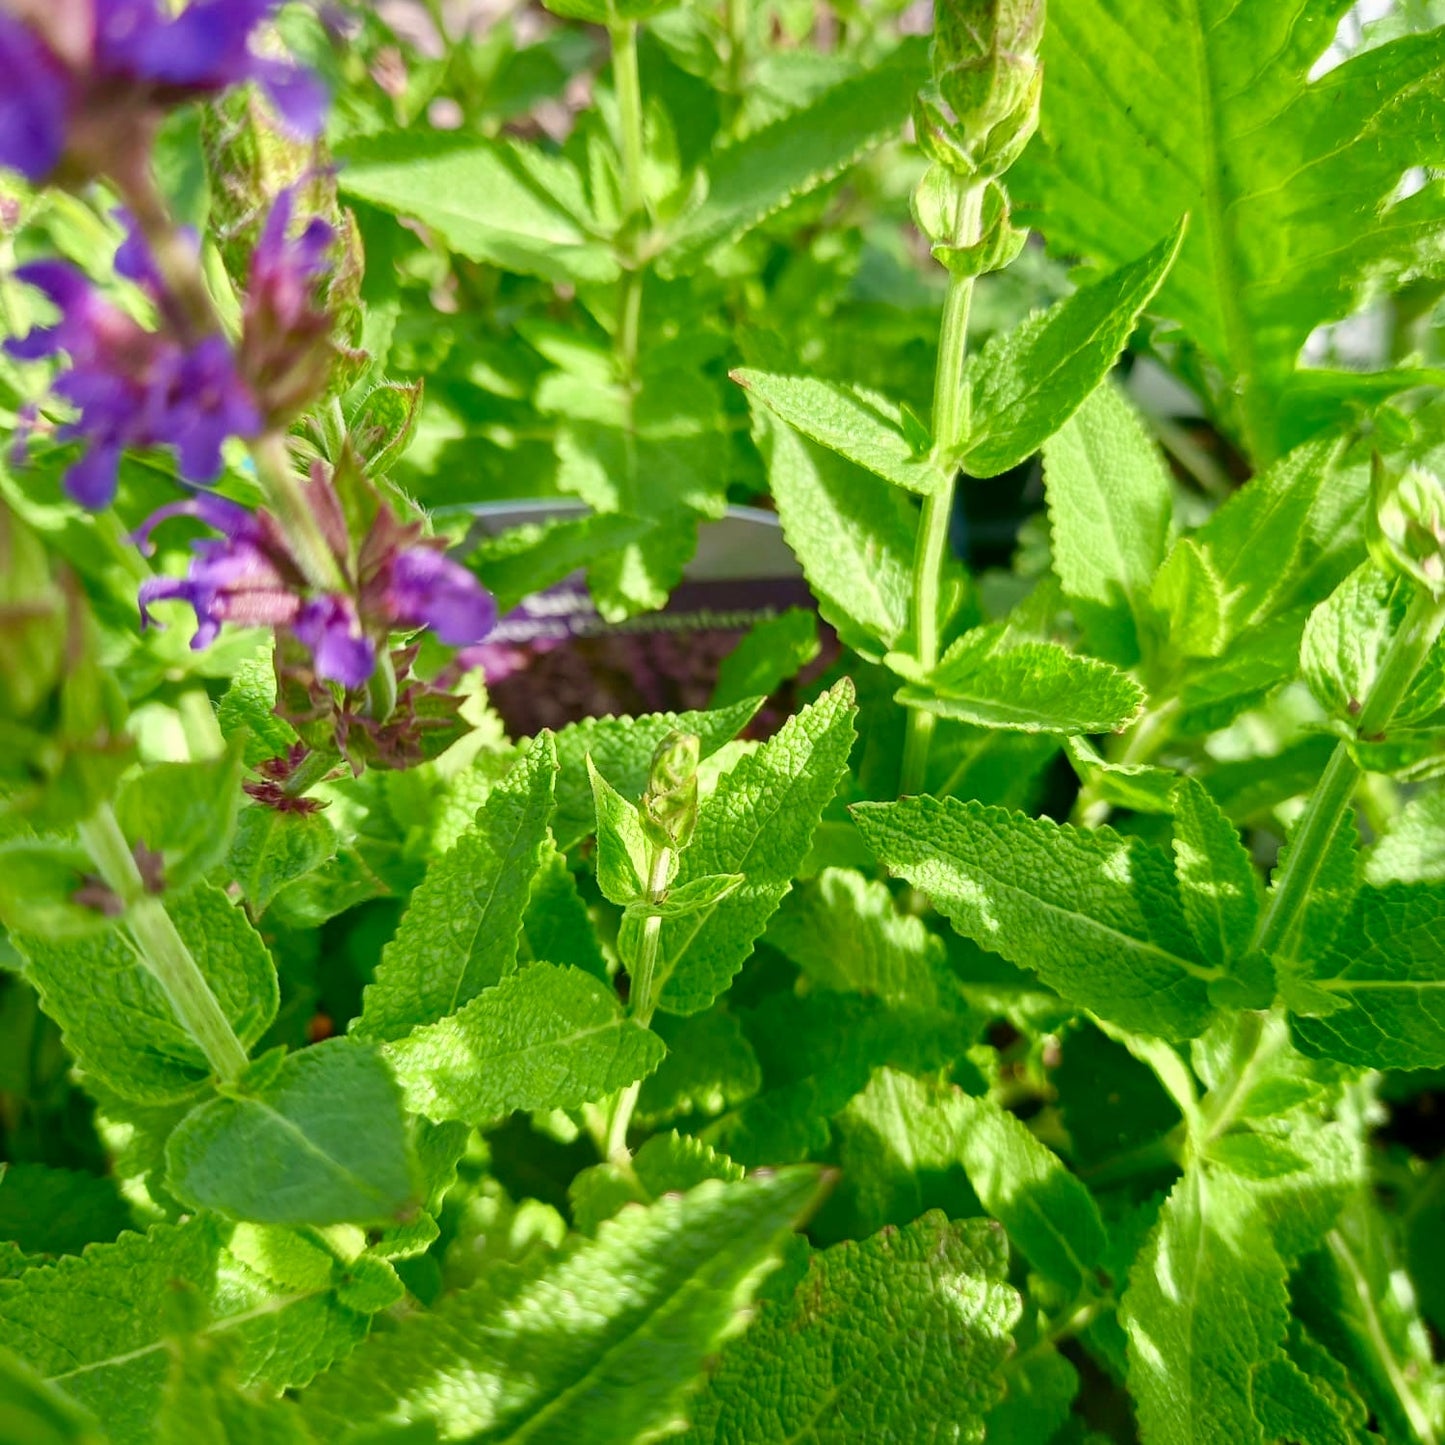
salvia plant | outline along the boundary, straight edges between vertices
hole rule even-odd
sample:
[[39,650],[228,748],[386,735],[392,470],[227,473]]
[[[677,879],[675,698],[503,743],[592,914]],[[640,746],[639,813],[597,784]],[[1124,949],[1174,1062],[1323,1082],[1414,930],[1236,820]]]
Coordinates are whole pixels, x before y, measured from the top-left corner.
[[[1445,1440],[1445,16],[1419,0],[547,0],[547,8],[267,0],[0,0],[0,1441],[5,1445],[306,1445],[306,1442],[987,1441],[989,1445],[1436,1445]],[[722,659],[676,640],[643,664],[641,630],[685,578],[702,527],[751,502],[772,509],[816,607],[761,616]],[[654,667],[656,657],[697,695],[634,716],[599,676],[564,696],[496,624],[521,600],[582,573],[619,658]],[[477,504],[542,499],[571,505],[478,541]],[[499,705],[503,687],[556,727],[524,727]]]

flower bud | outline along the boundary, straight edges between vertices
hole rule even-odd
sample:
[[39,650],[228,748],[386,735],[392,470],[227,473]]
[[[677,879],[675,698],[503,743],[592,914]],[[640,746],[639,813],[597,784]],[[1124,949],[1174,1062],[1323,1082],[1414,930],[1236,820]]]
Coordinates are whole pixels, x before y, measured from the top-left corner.
[[654,753],[648,785],[640,804],[640,816],[644,830],[655,844],[678,850],[687,846],[696,825],[698,805],[697,767],[700,760],[700,741],[696,734],[673,731],[661,741]]
[[1445,486],[1433,472],[1414,464],[1397,473],[1390,470],[1376,453],[1372,469],[1372,503],[1369,516],[1369,543],[1371,552],[1383,567],[1410,575],[1437,597],[1445,597]]

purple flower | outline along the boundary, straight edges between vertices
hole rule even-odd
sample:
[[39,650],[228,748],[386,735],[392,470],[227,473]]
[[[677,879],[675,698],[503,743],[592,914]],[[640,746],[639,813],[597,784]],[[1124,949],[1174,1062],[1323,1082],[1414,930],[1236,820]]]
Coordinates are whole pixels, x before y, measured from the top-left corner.
[[307,603],[294,622],[292,632],[311,651],[317,675],[348,688],[359,688],[369,680],[375,667],[375,647],[371,639],[364,635],[354,607],[349,599],[329,594]]
[[215,496],[199,496],[158,509],[135,534],[136,543],[148,554],[153,549],[149,539],[156,526],[174,516],[193,516],[224,535],[218,538],[202,538],[193,543],[194,557],[186,578],[157,577],[142,584],[138,597],[143,628],[151,623],[149,607],[157,601],[180,600],[189,604],[196,614],[197,628],[190,645],[198,651],[214,641],[223,622],[231,621],[244,626],[284,625],[295,620],[303,607],[298,594],[300,582],[290,565],[283,546],[266,516]]
[[256,55],[250,48],[251,33],[272,14],[275,0],[195,0],[174,16],[165,0],[0,0],[0,75],[4,75],[4,93],[0,97],[0,162],[38,183],[66,164],[81,176],[136,163],[138,133],[147,138],[166,109],[253,80],[263,85],[287,127],[304,138],[318,134],[324,117],[325,93],[314,76],[288,63]]
[[59,322],[5,343],[7,353],[29,361],[65,351],[71,364],[57,376],[52,390],[75,407],[80,415],[58,433],[62,439],[84,438],[90,445],[66,477],[67,491],[83,505],[93,509],[107,505],[115,493],[120,455],[126,448],[158,446],[175,447],[181,477],[196,485],[213,481],[221,469],[221,445],[228,436],[255,436],[263,421],[223,337],[207,336],[190,346],[146,330],[104,298],[81,272],[64,261],[40,261],[17,269],[16,277],[43,292],[61,313]]
[[469,570],[431,547],[415,546],[396,553],[385,570],[384,601],[394,627],[406,629],[429,626],[442,643],[460,648],[481,642],[497,623],[496,602]]

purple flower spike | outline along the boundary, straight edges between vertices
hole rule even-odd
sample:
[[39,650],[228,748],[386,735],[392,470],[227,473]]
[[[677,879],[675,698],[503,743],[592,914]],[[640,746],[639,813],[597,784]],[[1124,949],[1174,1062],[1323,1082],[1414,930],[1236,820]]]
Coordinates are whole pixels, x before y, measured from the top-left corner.
[[0,10],[0,75],[5,78],[0,90],[0,167],[15,170],[34,183],[54,172],[64,151],[71,86],[64,68],[48,48],[19,20]]
[[190,645],[199,651],[215,640],[223,622],[231,621],[243,626],[276,626],[294,622],[302,608],[299,579],[267,517],[218,497],[197,497],[158,509],[134,535],[143,551],[151,551],[150,535],[159,524],[178,515],[194,516],[223,534],[217,538],[201,538],[193,543],[194,556],[186,578],[154,578],[141,585],[138,598],[143,626],[151,624],[149,606],[164,599],[188,602],[196,614],[197,628]]
[[362,632],[356,612],[350,600],[337,596],[324,596],[306,604],[291,627],[295,635],[312,653],[317,675],[351,689],[360,688],[369,680],[375,667],[375,646]]
[[197,485],[213,481],[221,469],[221,446],[227,437],[258,435],[264,422],[224,338],[208,335],[189,348],[168,337],[147,331],[102,297],[83,274],[63,261],[43,261],[19,268],[17,278],[40,289],[62,313],[59,322],[5,343],[5,349],[20,360],[34,360],[65,351],[72,363],[54,380],[53,391],[76,408],[80,416],[60,432],[61,439],[84,438],[90,449],[66,476],[67,491],[83,505],[93,509],[105,506],[114,495],[120,454],[127,448],[169,446],[176,449],[181,477]]
[[317,136],[324,120],[325,92],[315,77],[291,64],[254,54],[250,45],[252,34],[275,10],[275,0],[193,0],[175,15],[165,0],[0,0],[0,77],[0,162],[38,183],[60,170],[71,181],[134,164],[166,109],[254,80],[265,88],[286,126],[302,139]]
[[405,628],[430,627],[443,644],[460,648],[481,642],[497,623],[497,610],[494,600],[470,571],[433,548],[418,546],[399,552],[391,561],[384,594],[394,625]]

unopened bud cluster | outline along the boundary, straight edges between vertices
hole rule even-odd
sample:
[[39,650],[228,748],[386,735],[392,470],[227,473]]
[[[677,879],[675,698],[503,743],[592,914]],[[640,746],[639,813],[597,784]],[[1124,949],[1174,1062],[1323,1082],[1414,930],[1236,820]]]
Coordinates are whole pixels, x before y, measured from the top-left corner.
[[1415,464],[1398,471],[1387,468],[1378,456],[1374,460],[1369,528],[1370,547],[1377,560],[1388,569],[1411,576],[1437,598],[1445,597],[1445,484],[1433,472]]
[[933,162],[913,197],[915,223],[932,244],[934,256],[954,274],[977,275],[1006,266],[1023,246],[1025,234],[1010,224],[1008,200],[999,179],[1020,155],[1037,127],[1042,81],[1038,50],[1045,20],[1045,0],[937,0],[932,56],[933,77],[916,98],[914,118],[918,142]]
[[648,786],[640,804],[640,817],[644,831],[656,845],[676,850],[686,847],[696,826],[698,807],[697,769],[700,758],[700,739],[694,734],[674,731],[662,740],[654,753]]

